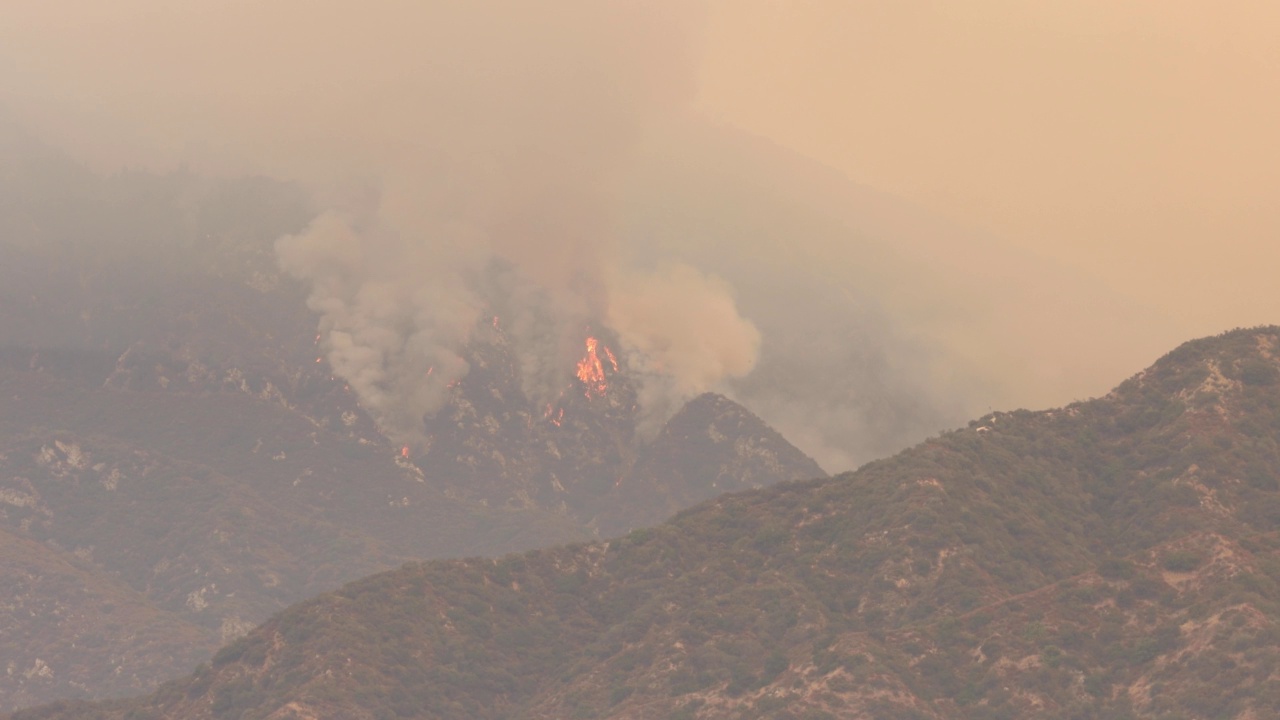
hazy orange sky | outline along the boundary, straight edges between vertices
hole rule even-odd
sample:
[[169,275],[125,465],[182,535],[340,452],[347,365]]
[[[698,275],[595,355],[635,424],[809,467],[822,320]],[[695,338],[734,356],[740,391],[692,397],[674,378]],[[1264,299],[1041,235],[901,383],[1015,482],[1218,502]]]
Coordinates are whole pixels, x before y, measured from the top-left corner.
[[1175,319],[1189,337],[1241,325],[1280,322],[1280,92],[1280,4],[1271,0],[1034,0],[793,0],[717,0],[710,20],[701,102],[703,111],[825,161],[860,182],[895,192],[1006,241],[1081,268]]
[[[852,180],[907,197],[964,225],[1084,270],[1176,320],[1188,335],[1280,320],[1280,296],[1272,281],[1280,253],[1280,4],[1271,0],[966,0],[710,0],[705,25],[697,109],[714,119],[742,128],[833,166]],[[407,81],[435,46],[465,58],[466,34],[436,37],[414,3],[382,2],[356,15],[347,3],[187,3],[12,0],[0,31],[0,80],[6,71],[22,83],[62,82],[43,102],[64,104],[61,122],[75,133],[100,124],[118,122],[114,147],[149,144],[220,154],[210,132],[182,135],[187,126],[216,123],[228,137],[251,137],[239,124],[278,123],[309,111],[313,117],[342,115],[371,67],[379,70],[373,92]],[[327,130],[353,139],[356,123],[395,124],[385,113],[298,129],[304,140]],[[564,25],[563,36],[596,31],[591,20],[549,12],[546,20]],[[257,157],[268,158],[299,138],[252,138]],[[650,64],[687,64],[656,45],[649,49]],[[302,62],[326,83],[309,88],[296,82]],[[129,110],[84,119],[95,104]],[[224,104],[232,98],[258,111],[229,113]],[[497,30],[518,37],[518,26]]]
[[956,4],[913,0],[717,2],[710,28],[701,104],[708,113],[821,159],[859,181],[890,190],[1024,247],[1084,268],[1113,286],[1177,316],[1192,333],[1212,332],[1230,325],[1275,322],[1280,316],[1280,289],[1274,285],[1280,252],[1280,4],[1267,0],[1196,1],[1080,0],[971,0]]

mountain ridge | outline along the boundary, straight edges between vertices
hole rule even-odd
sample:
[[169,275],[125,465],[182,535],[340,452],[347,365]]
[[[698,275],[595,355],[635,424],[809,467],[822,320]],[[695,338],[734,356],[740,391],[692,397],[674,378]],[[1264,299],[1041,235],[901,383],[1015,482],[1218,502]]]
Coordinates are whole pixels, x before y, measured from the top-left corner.
[[[0,531],[20,541],[0,561],[0,572],[14,580],[0,587],[0,710],[72,696],[103,697],[149,691],[289,604],[408,560],[510,552],[597,536],[600,514],[625,527],[657,521],[676,507],[640,493],[618,508],[614,484],[644,450],[646,438],[633,432],[638,408],[622,396],[583,398],[568,355],[542,370],[564,391],[557,425],[524,394],[521,355],[498,324],[480,323],[467,349],[475,372],[450,389],[443,409],[422,423],[438,435],[429,450],[393,442],[330,365],[303,287],[280,273],[274,248],[275,239],[303,230],[316,212],[300,187],[264,178],[211,179],[182,170],[164,174],[133,170],[104,177],[18,135],[0,119],[0,198],[0,489]],[[773,476],[756,478],[763,483],[810,473],[815,466],[784,439],[772,438]],[[634,381],[610,363],[609,381],[618,392]],[[85,589],[57,596],[73,576]],[[706,497],[706,488],[679,497],[682,504]],[[518,458],[503,444],[510,439],[528,450]],[[153,625],[191,642],[170,643]],[[690,438],[710,451],[710,437]]]
[[[425,482],[419,469],[392,450],[345,439],[306,421],[276,401],[236,392],[194,393],[130,389],[114,382],[90,391],[64,375],[85,362],[25,352],[27,359],[40,359],[42,370],[0,370],[0,393],[25,409],[0,423],[0,529],[42,549],[48,576],[59,576],[58,562],[77,562],[90,593],[71,612],[76,617],[98,613],[95,593],[111,596],[122,581],[142,606],[117,617],[144,617],[148,611],[182,625],[179,635],[200,640],[180,652],[171,644],[151,642],[144,625],[85,648],[77,638],[89,637],[63,613],[38,613],[16,618],[0,648],[13,671],[0,680],[14,703],[31,704],[50,700],[49,691],[120,694],[142,690],[203,656],[287,604],[359,576],[419,557],[498,553],[591,535],[566,516],[500,507],[488,508],[450,497],[438,483]],[[17,607],[57,599],[41,597],[41,586],[14,581],[6,587],[6,602]],[[51,671],[27,678],[21,673],[38,660]],[[16,578],[31,573],[7,564],[6,573]],[[95,361],[88,363],[96,374],[111,369]],[[18,638],[47,637],[44,646]]]
[[830,479],[797,481],[716,498],[626,537],[511,556],[410,564],[294,606],[216,654],[211,665],[147,698],[102,705],[66,705],[16,713],[13,718],[234,717],[813,718],[1224,717],[1253,720],[1280,712],[1280,534],[1280,327],[1239,330],[1183,344],[1103,397],[1047,411],[994,412],[895,456]]

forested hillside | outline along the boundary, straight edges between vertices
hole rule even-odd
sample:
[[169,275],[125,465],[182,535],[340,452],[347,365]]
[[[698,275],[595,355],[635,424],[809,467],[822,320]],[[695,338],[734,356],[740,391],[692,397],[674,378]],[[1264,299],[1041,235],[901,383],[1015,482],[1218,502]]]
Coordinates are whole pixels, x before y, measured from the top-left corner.
[[1183,345],[1102,398],[1049,411],[996,413],[853,473],[726,496],[619,539],[509,556],[410,564],[292,607],[221,651],[192,675],[145,698],[102,705],[67,704],[15,714],[15,720],[93,718],[955,718],[1271,718],[1280,712],[1280,403],[1280,327],[1236,331]]
[[[303,289],[277,270],[274,240],[304,227],[315,213],[295,186],[262,178],[215,180],[185,172],[96,174],[52,150],[23,138],[0,121],[0,558],[0,711],[71,697],[106,698],[151,691],[290,604],[411,560],[510,552],[618,533],[664,520],[676,511],[723,491],[821,475],[817,465],[745,408],[722,397],[706,395],[698,406],[716,409],[682,419],[682,434],[653,446],[638,432],[633,378],[608,363],[610,394],[586,393],[571,356],[550,370],[561,392],[555,417],[522,391],[519,347],[486,316],[466,350],[476,370],[449,388],[444,408],[423,418],[424,442],[413,451],[386,435],[328,361]],[[693,482],[703,470],[722,467],[723,484]]]

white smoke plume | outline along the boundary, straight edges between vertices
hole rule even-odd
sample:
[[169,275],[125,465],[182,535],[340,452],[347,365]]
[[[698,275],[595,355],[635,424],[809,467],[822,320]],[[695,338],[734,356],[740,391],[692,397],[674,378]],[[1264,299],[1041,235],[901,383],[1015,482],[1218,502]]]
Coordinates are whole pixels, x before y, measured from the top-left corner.
[[434,4],[405,0],[278,0],[262,3],[191,0],[176,6],[166,0],[122,0],[107,7],[91,0],[68,0],[58,13],[21,1],[11,10],[9,30],[0,27],[0,87],[22,120],[102,167],[189,165],[202,172],[262,173],[303,182],[316,193],[322,212],[305,232],[277,241],[279,269],[306,284],[319,324],[323,357],[391,436],[408,444],[420,440],[421,418],[439,408],[447,386],[469,372],[462,351],[483,314],[501,312],[504,330],[516,339],[527,389],[536,397],[567,377],[587,326],[610,326],[654,378],[645,391],[653,397],[695,393],[749,370],[760,339],[736,310],[728,286],[689,268],[657,275],[638,272],[623,259],[617,215],[621,184],[652,122],[684,113],[695,91],[704,8],[697,0],[555,0],[545,3],[497,0]]
[[[677,142],[663,134],[688,122],[698,74],[704,8],[699,0],[477,0],[425,3],[414,0],[234,0],[61,0],[55,4],[13,0],[0,23],[0,93],[17,120],[105,171],[141,166],[164,171],[183,161],[200,173],[259,174],[304,182],[323,211],[306,231],[276,244],[280,270],[304,282],[320,324],[323,360],[350,385],[388,434],[407,445],[421,441],[422,418],[440,406],[448,384],[469,372],[460,350],[493,313],[518,354],[525,391],[537,402],[563,391],[588,329],[612,329],[640,391],[645,420],[654,421],[686,396],[708,389],[729,390],[834,469],[853,461],[822,448],[855,448],[859,459],[897,448],[924,426],[941,426],[928,412],[915,424],[895,420],[898,396],[873,406],[884,385],[911,385],[891,372],[851,371],[844,355],[810,351],[827,328],[866,324],[797,299],[812,282],[782,273],[795,253],[774,260],[765,250],[828,234],[806,224],[813,213],[781,211],[762,189],[807,187],[791,168],[743,166],[739,150],[719,148],[712,132]],[[851,366],[899,369],[903,353],[889,353],[887,362]],[[883,346],[883,334],[863,333],[855,347]],[[810,397],[830,405],[829,412],[805,412]],[[815,382],[827,373],[838,374],[848,387]],[[736,195],[723,189],[736,183],[751,188]]]
[[636,272],[615,278],[611,284],[607,315],[608,326],[618,333],[626,351],[630,369],[643,380],[640,390],[640,403],[648,409],[647,418],[652,421],[671,411],[673,402],[712,388],[725,378],[742,378],[755,367],[761,344],[761,334],[754,324],[740,316],[731,289],[725,281],[715,276],[709,276],[686,264],[674,264],[658,272]]
[[422,417],[440,406],[447,385],[466,374],[468,366],[459,353],[479,312],[458,279],[447,274],[433,277],[425,243],[399,241],[395,235],[375,228],[360,228],[333,211],[317,217],[305,234],[280,238],[276,247],[281,269],[310,283],[309,307],[320,315],[320,334],[329,365],[356,393],[362,404],[389,434],[404,443],[420,441]]
[[[709,386],[718,368],[728,375],[747,369],[754,344],[743,315],[761,330],[759,359],[748,377],[719,383],[832,471],[885,455],[993,407],[1060,403],[1098,393],[1181,338],[1222,327],[1259,323],[1272,305],[1151,273],[1136,280],[1125,262],[1106,262],[1110,288],[1062,263],[1034,258],[1083,258],[1053,233],[1027,232],[1016,250],[854,181],[883,181],[953,209],[979,196],[944,189],[965,186],[987,199],[1000,197],[1001,167],[1039,194],[1040,209],[1080,206],[1074,190],[1103,187],[1077,159],[1093,152],[1136,172],[1157,172],[1157,182],[1123,182],[1141,191],[1118,216],[1111,197],[1094,208],[1097,229],[1122,216],[1156,223],[1149,234],[1116,224],[1132,256],[1172,258],[1201,274],[1206,260],[1234,265],[1221,278],[1266,274],[1277,245],[1265,230],[1267,154],[1218,152],[1213,128],[1252,118],[1236,145],[1275,134],[1262,87],[1276,78],[1253,52],[1208,58],[1232,72],[1207,73],[1199,92],[1157,93],[1114,117],[1125,152],[1111,152],[1093,133],[1039,133],[1050,182],[1025,182],[1026,137],[993,130],[992,117],[1035,128],[1020,109],[1082,106],[1064,83],[1039,83],[1042,97],[1028,104],[1027,83],[1006,82],[1007,97],[989,96],[988,70],[1035,74],[1038,65],[1147,87],[1150,47],[1122,47],[1132,76],[1073,54],[1081,43],[1005,43],[1006,60],[1035,46],[1030,62],[992,62],[990,38],[969,37],[977,94],[956,90],[955,53],[909,53],[899,42],[879,42],[879,50],[917,59],[907,83],[896,60],[883,78],[840,53],[869,51],[833,29],[833,9],[877,3],[793,3],[808,20],[765,27],[736,3],[699,0],[112,0],[3,0],[0,14],[0,115],[105,175],[136,167],[165,174],[185,161],[198,176],[258,174],[305,184],[328,212],[307,232],[279,243],[281,269],[305,281],[322,322],[325,357],[396,437],[413,437],[416,417],[438,404],[442,385],[466,371],[456,352],[483,315],[494,312],[517,345],[526,387],[535,397],[552,391],[582,351],[581,334],[594,324],[626,326],[626,347],[651,353],[632,370],[689,373],[648,379],[645,397]],[[0,183],[11,181],[14,198],[66,197],[76,183],[30,181],[0,160]],[[1172,117],[1164,98],[1220,98],[1184,115],[1181,132],[1152,134],[1144,117]],[[1196,236],[1235,216],[1235,242],[1251,251],[1205,255]],[[982,201],[962,213],[968,223],[1002,217],[1025,230],[1037,215]],[[921,113],[918,103],[887,103],[868,115],[862,86],[897,97],[904,88],[947,111]],[[1182,199],[1204,196],[1200,222],[1175,220],[1163,189]],[[977,127],[990,143],[943,143],[960,154],[935,153],[920,139],[963,136]],[[1164,146],[1184,136],[1206,140],[1198,165]],[[146,255],[154,245],[122,231],[116,252]],[[773,144],[790,140],[838,165],[836,171]],[[678,307],[669,327],[653,326],[644,309]],[[935,37],[905,15],[904,38],[929,44]],[[1167,314],[1151,304],[1173,297],[1196,312]],[[699,78],[707,80],[697,106],[711,117],[687,112]],[[1165,85],[1181,88],[1186,79],[1172,63]],[[902,150],[920,163],[876,162]],[[1181,251],[1160,228],[1181,227]],[[1058,235],[1078,233],[1048,212]],[[1110,86],[1090,80],[1072,86],[1090,92]],[[1169,177],[1207,181],[1214,193]],[[676,262],[697,270],[677,282]],[[1240,172],[1231,164],[1246,156],[1257,161]],[[1169,157],[1186,173],[1163,172]],[[82,220],[50,212],[70,227]],[[812,121],[829,131],[811,139]]]

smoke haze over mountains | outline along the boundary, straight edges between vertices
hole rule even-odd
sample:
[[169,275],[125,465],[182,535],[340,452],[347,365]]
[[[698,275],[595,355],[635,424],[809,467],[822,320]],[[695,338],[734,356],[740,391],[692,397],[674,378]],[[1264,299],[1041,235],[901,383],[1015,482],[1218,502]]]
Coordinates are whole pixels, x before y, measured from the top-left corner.
[[[144,149],[160,157],[179,143],[196,165],[269,172],[305,182],[322,194],[326,208],[305,232],[280,239],[277,248],[281,269],[310,286],[309,306],[320,315],[321,342],[329,362],[391,436],[409,443],[420,439],[421,417],[438,409],[444,388],[468,372],[460,354],[478,320],[515,296],[540,305],[542,323],[519,317],[507,325],[523,347],[552,350],[554,356],[530,358],[530,367],[567,367],[591,324],[608,324],[635,363],[650,370],[649,396],[691,396],[753,369],[760,335],[736,310],[731,288],[713,276],[684,265],[637,269],[621,261],[615,217],[619,176],[651,119],[677,110],[694,92],[697,4],[564,2],[553,9],[522,3],[488,2],[430,6],[392,2],[359,7],[309,3],[249,4],[201,3],[176,11],[165,3],[135,2],[126,11],[97,15],[91,6],[56,28],[84,42],[64,49],[80,57],[72,74],[59,69],[25,97],[37,111],[60,111],[57,94],[97,96],[73,109],[99,122],[161,141]],[[535,398],[549,392],[535,383],[525,390]]]
[[[274,242],[278,270],[304,283],[320,326],[323,355],[390,435],[411,444],[448,385],[469,371],[460,351],[477,326],[497,318],[520,352],[526,393],[537,399],[560,391],[589,331],[613,331],[650,412],[661,416],[683,397],[714,388],[740,399],[832,471],[884,454],[992,406],[1057,404],[1092,393],[1162,350],[1184,331],[1164,313],[1080,272],[957,226],[763,139],[706,121],[707,86],[724,93],[725,30],[723,3],[563,0],[548,4],[485,0],[463,3],[240,2],[129,0],[108,5],[80,0],[49,4],[17,0],[0,11],[0,87],[9,113],[29,131],[109,176],[124,167],[168,171],[180,163],[210,175],[263,174],[306,186],[317,210],[311,225]],[[841,60],[822,68],[833,79],[872,71]],[[872,148],[894,139],[883,124],[855,139]],[[1114,351],[1103,364],[1096,360],[1099,345]],[[808,82],[828,77],[806,66]]]

